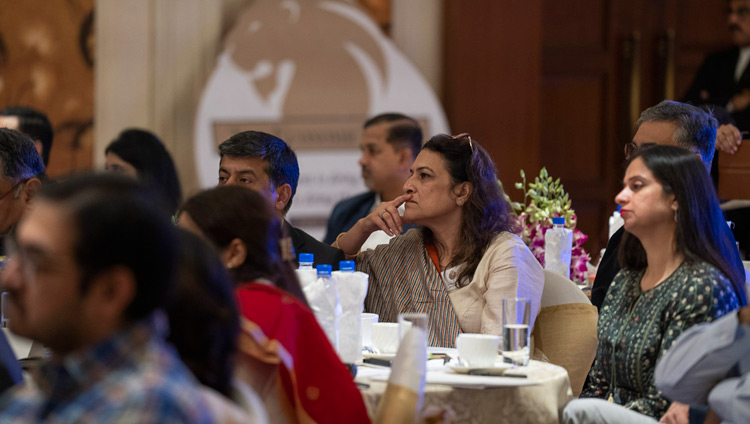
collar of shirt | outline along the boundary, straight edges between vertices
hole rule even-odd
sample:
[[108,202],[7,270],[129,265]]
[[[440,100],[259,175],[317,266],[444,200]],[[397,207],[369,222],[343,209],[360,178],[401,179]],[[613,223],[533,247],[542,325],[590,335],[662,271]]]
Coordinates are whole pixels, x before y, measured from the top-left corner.
[[138,361],[138,356],[143,352],[150,341],[155,336],[163,337],[166,333],[168,324],[164,312],[155,312],[149,317],[128,326],[112,337],[84,350],[70,354],[58,359],[53,359],[43,365],[35,376],[35,381],[42,393],[52,399],[58,394],[74,390],[80,390],[89,387],[106,376],[115,368],[121,368],[126,364]]
[[737,62],[735,70],[734,77],[735,82],[739,81],[743,74],[750,60],[750,46],[740,48],[739,55]]

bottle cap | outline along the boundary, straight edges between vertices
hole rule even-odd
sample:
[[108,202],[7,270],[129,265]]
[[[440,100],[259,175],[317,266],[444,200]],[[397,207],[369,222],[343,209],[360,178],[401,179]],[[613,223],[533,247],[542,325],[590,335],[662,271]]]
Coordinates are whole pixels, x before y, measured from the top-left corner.
[[332,267],[331,265],[323,264],[319,264],[321,265],[317,265],[317,276],[320,277],[331,277]]
[[339,266],[339,270],[343,272],[354,272],[355,268],[355,262],[350,260],[346,260],[348,261],[340,261]]
[[565,223],[565,217],[552,217],[553,225],[564,225]]
[[314,254],[310,253],[300,253],[299,256],[299,262],[302,263],[313,263],[314,261]]

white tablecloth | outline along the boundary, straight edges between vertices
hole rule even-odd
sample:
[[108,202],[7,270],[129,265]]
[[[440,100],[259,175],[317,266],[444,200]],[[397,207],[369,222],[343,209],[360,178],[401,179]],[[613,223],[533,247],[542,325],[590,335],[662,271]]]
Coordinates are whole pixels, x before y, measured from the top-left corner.
[[[560,366],[531,360],[529,366],[512,371],[528,375],[526,379],[495,377],[458,375],[452,372],[449,367],[428,367],[426,378],[423,409],[432,406],[438,408],[448,407],[454,411],[457,423],[557,423],[564,407],[573,397],[566,370]],[[390,369],[360,366],[356,381],[370,386],[360,389],[370,416],[374,417],[379,403],[385,390]],[[452,354],[454,358],[458,355],[451,348]]]

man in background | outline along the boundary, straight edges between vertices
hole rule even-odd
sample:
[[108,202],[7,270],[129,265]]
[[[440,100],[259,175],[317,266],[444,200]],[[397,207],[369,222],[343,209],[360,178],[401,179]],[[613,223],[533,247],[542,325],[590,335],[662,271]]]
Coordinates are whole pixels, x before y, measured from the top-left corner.
[[[299,167],[295,153],[284,141],[270,134],[254,131],[245,131],[234,135],[219,145],[220,163],[218,185],[232,184],[245,186],[261,194],[269,201],[282,217],[289,211],[296,191],[299,178]],[[295,252],[295,263],[298,263],[298,254],[303,253],[313,253],[315,264],[329,264],[338,269],[339,262],[345,259],[342,251],[320,242],[305,232],[292,226],[288,221],[284,220],[283,224],[285,232],[290,235]]]
[[21,336],[41,342],[50,349],[51,358],[40,366],[35,387],[14,387],[0,399],[0,422],[176,422],[207,423],[212,421],[194,378],[165,340],[166,318],[161,310],[166,306],[173,282],[176,257],[175,229],[151,192],[134,180],[114,175],[89,175],[50,185],[40,192],[34,206],[19,224],[13,238],[12,248],[2,273],[2,290],[7,292],[5,306],[10,330]]
[[27,107],[13,106],[4,108],[0,112],[0,127],[5,127],[19,131],[29,136],[34,142],[36,149],[41,157],[45,168],[48,166],[50,152],[52,147],[53,139],[53,130],[49,120],[45,114],[37,110]]
[[[366,216],[383,201],[390,201],[404,193],[403,186],[409,175],[409,170],[421,148],[423,136],[420,126],[413,118],[397,113],[386,113],[375,116],[365,122],[360,147],[362,154],[359,160],[364,182],[370,191],[342,200],[335,205],[328,221],[325,243],[333,243],[339,234],[347,231],[360,219]],[[369,238],[363,247],[363,251],[369,243]],[[385,237],[386,244],[389,238]]]

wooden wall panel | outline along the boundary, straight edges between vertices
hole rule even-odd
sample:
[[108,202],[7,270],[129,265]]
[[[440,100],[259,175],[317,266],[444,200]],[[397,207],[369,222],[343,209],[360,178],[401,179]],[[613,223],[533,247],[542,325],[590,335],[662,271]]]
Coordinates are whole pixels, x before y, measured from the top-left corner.
[[478,1],[445,0],[444,105],[453,133],[468,132],[485,146],[497,164],[499,175],[512,197],[520,198],[520,193],[510,187],[519,179],[519,170],[539,170],[539,159],[541,59],[541,0],[531,0],[523,2],[508,0]]
[[607,8],[605,3],[598,0],[577,0],[574,8],[569,2],[554,0],[548,0],[543,2],[544,14],[543,39],[544,49],[568,49],[597,51],[603,49],[607,42]]
[[[605,89],[602,75],[553,75],[543,77],[542,87],[543,91],[541,137],[543,147],[540,152],[541,162],[553,176],[561,178],[565,182],[600,180],[605,177],[601,141],[604,135],[605,109]],[[568,142],[571,137],[576,138],[574,143]],[[567,103],[571,107],[559,107]]]

